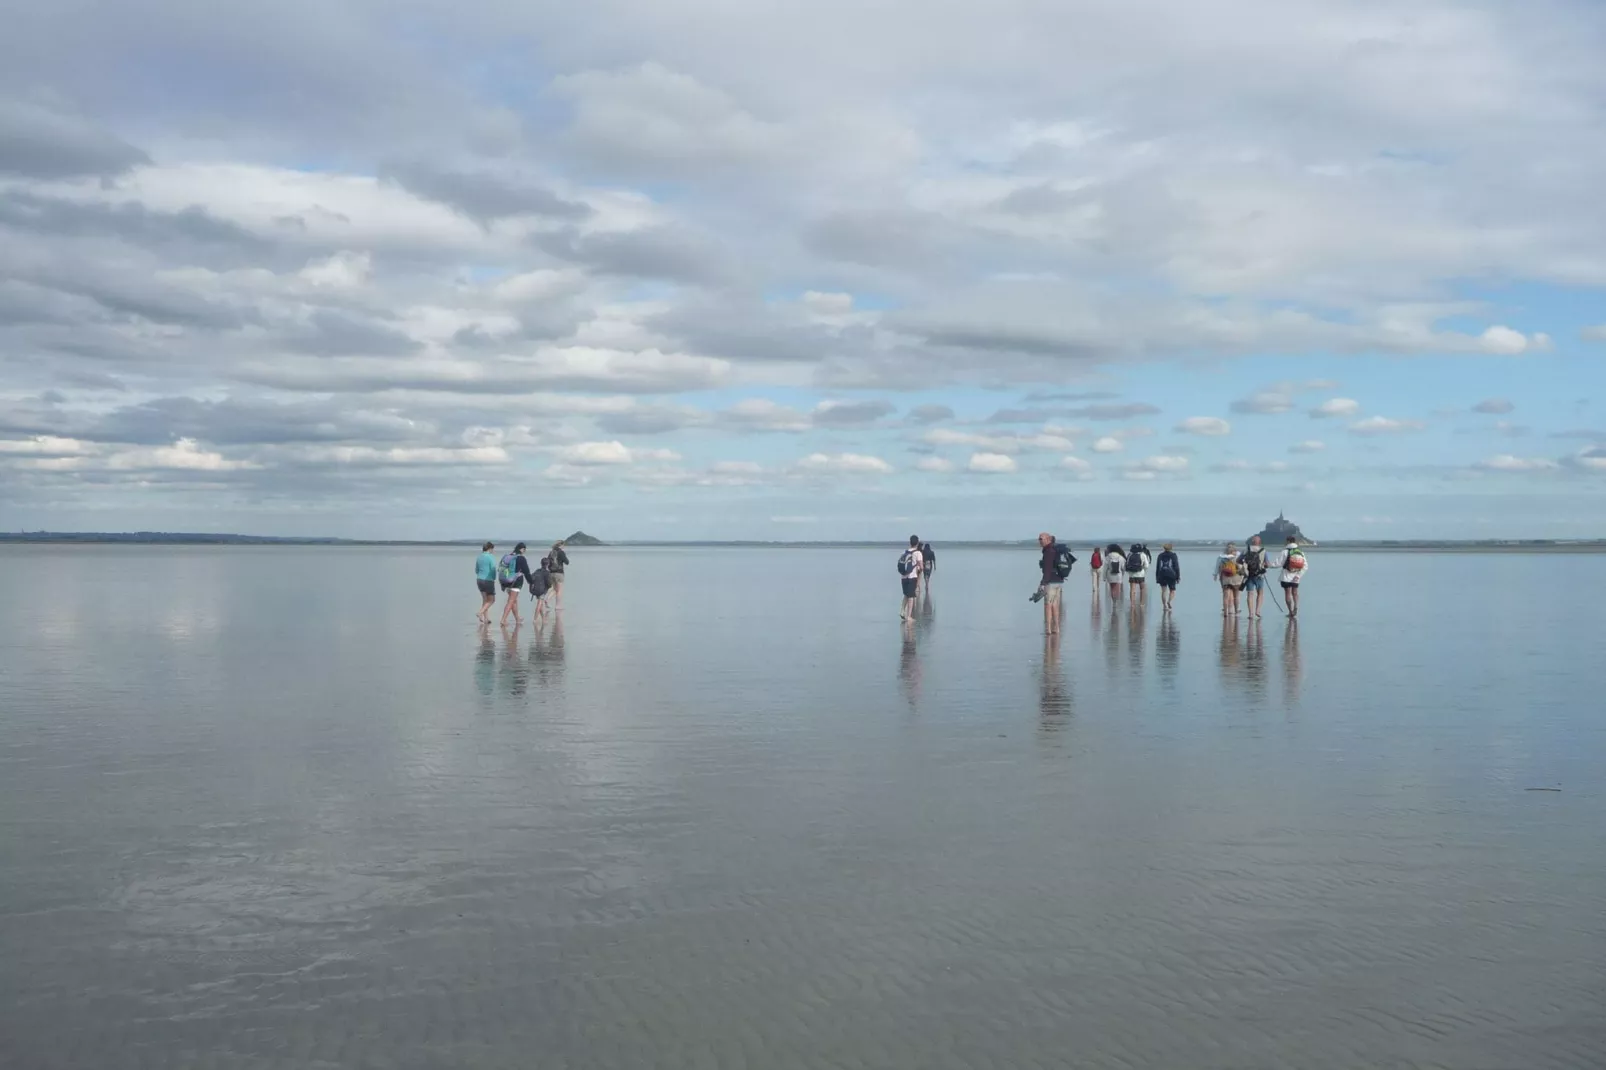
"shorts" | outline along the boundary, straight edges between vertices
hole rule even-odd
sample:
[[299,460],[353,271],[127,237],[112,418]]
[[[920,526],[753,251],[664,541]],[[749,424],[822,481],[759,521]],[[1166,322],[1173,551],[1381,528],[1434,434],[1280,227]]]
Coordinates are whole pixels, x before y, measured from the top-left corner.
[[1128,578],[1129,582],[1136,585],[1143,585],[1146,581],[1146,577],[1142,576],[1133,576],[1129,575]]
[[904,598],[912,598],[916,597],[918,588],[918,578],[913,576],[902,578],[901,583],[902,591]]
[[551,578],[553,587],[559,587],[563,585],[564,579],[564,573],[560,572],[551,572]]
[[494,595],[496,591],[495,581],[487,579],[476,579],[477,586],[480,593],[486,595]]
[[1257,575],[1248,578],[1245,585],[1245,589],[1251,591],[1263,591],[1265,588],[1265,579],[1263,575]]
[[1046,605],[1059,605],[1062,599],[1063,583],[1051,583],[1044,586]]
[[521,575],[512,581],[501,581],[500,585],[503,591],[514,591],[521,590],[523,586],[523,579]]
[[1284,591],[1288,591],[1293,589],[1297,589],[1299,585],[1298,581],[1292,582],[1286,581],[1282,581],[1281,586]]
[[1177,587],[1177,581],[1158,581],[1158,586],[1169,591],[1175,591]]

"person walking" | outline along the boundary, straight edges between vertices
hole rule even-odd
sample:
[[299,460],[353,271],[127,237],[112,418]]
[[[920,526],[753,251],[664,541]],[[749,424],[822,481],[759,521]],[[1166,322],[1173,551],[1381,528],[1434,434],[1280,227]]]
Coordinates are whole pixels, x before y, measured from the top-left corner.
[[1121,597],[1121,577],[1124,570],[1124,552],[1118,543],[1111,543],[1106,548],[1104,556],[1104,575],[1109,588],[1109,594],[1112,604],[1119,601]]
[[476,618],[483,624],[489,624],[489,612],[493,608],[496,598],[496,583],[497,561],[493,554],[494,543],[487,541],[483,545],[476,562],[476,585],[483,601]]
[[521,542],[516,545],[511,553],[504,555],[498,565],[498,577],[502,589],[507,596],[500,622],[504,627],[510,612],[518,624],[524,623],[519,611],[519,597],[526,581],[532,576],[525,556],[526,544]]
[[899,557],[898,566],[903,599],[900,614],[900,620],[908,624],[914,620],[920,582],[923,574],[924,565],[920,539],[915,535],[910,535],[908,547]]
[[1300,601],[1300,584],[1308,569],[1308,562],[1295,537],[1289,536],[1281,562],[1282,569],[1280,578],[1291,621],[1297,617]]
[[1090,577],[1092,593],[1097,599],[1103,566],[1103,559],[1101,549],[1094,545],[1090,557]]
[[538,625],[544,621],[550,604],[550,595],[553,588],[552,577],[550,570],[550,557],[543,557],[540,561],[537,569],[531,577],[529,589],[534,603],[534,607],[532,615],[534,622]]
[[1157,583],[1161,590],[1163,612],[1171,612],[1177,586],[1180,582],[1180,561],[1174,550],[1173,542],[1165,542],[1155,564]]
[[923,580],[928,594],[935,567],[936,554],[930,543],[926,542],[921,547],[923,566]]
[[1250,620],[1260,619],[1265,596],[1266,584],[1265,574],[1267,570],[1266,557],[1260,536],[1256,535],[1251,537],[1245,550],[1237,559],[1242,567],[1242,578],[1245,594],[1245,602]]
[[1214,571],[1220,582],[1222,593],[1222,613],[1224,617],[1238,614],[1239,574],[1240,566],[1235,542],[1228,542],[1225,546],[1222,554],[1217,557]]
[[1038,543],[1041,549],[1040,568],[1041,576],[1039,592],[1043,600],[1045,635],[1058,635],[1063,619],[1063,585],[1074,559],[1067,548],[1061,545],[1050,532],[1041,532],[1038,537]]
[[1126,556],[1125,567],[1132,604],[1137,605],[1145,601],[1147,572],[1150,560],[1146,547],[1140,543],[1133,543]]
[[561,611],[563,606],[563,589],[566,570],[570,560],[564,549],[566,544],[564,540],[560,540],[553,545],[549,554],[549,570],[551,574],[553,587],[552,596],[557,611]]

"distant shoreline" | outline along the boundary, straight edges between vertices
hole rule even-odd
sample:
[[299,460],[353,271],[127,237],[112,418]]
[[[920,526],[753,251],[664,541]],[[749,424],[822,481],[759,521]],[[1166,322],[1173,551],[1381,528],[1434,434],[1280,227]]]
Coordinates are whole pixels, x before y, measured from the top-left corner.
[[[114,533],[93,532],[0,532],[0,545],[151,545],[155,546],[410,547],[470,548],[480,546],[480,539],[437,540],[352,539],[331,537],[284,537],[229,534],[146,532]],[[1317,551],[1414,553],[1435,552],[1493,553],[1606,553],[1606,539],[1558,539],[1550,540],[1333,540],[1307,544]],[[897,544],[895,540],[847,540],[825,541],[783,540],[630,540],[594,543],[583,548],[619,548],[883,548]],[[1035,540],[933,540],[939,549],[1036,549]],[[1177,549],[1214,551],[1224,544],[1224,540],[1173,540]],[[1075,550],[1109,543],[1109,539],[1064,540]]]

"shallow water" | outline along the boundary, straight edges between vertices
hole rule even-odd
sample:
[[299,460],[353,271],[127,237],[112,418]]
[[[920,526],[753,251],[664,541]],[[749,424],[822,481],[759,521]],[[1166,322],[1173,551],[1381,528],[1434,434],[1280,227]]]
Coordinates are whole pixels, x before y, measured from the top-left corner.
[[1297,631],[1270,606],[1264,622],[1222,622],[1205,555],[1189,555],[1176,618],[1092,605],[1082,565],[1067,586],[1067,632],[1056,649],[1039,634],[1032,551],[943,551],[931,601],[912,633],[899,627],[895,548],[577,550],[562,629],[478,632],[469,552],[437,549],[21,547],[0,552],[0,1064],[19,1067],[1266,1067],[1597,1067],[1606,1064],[1606,846],[1602,846],[1606,671],[1593,601],[1606,579],[1606,557],[1315,553]]

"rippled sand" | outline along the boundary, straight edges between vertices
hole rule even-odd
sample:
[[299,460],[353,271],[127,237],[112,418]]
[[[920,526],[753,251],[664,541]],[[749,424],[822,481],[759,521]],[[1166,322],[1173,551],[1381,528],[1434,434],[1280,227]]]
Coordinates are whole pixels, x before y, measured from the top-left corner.
[[[1086,575],[1072,577],[1064,639],[1046,644],[1020,552],[950,550],[917,628],[900,629],[892,558],[866,551],[598,551],[576,554],[563,627],[482,634],[473,626],[472,556],[441,551],[39,548],[0,556],[0,770],[0,1067],[672,1067],[1591,1068],[1606,1066],[1606,849],[1602,848],[1605,676],[1591,596],[1606,578],[1606,558],[1568,558],[1562,586],[1553,557],[1412,557],[1417,597],[1380,597],[1373,560],[1340,554],[1317,561],[1302,621],[1223,622],[1209,586],[1192,577],[1174,617],[1091,604]],[[360,572],[397,577],[373,591],[351,581]]]

